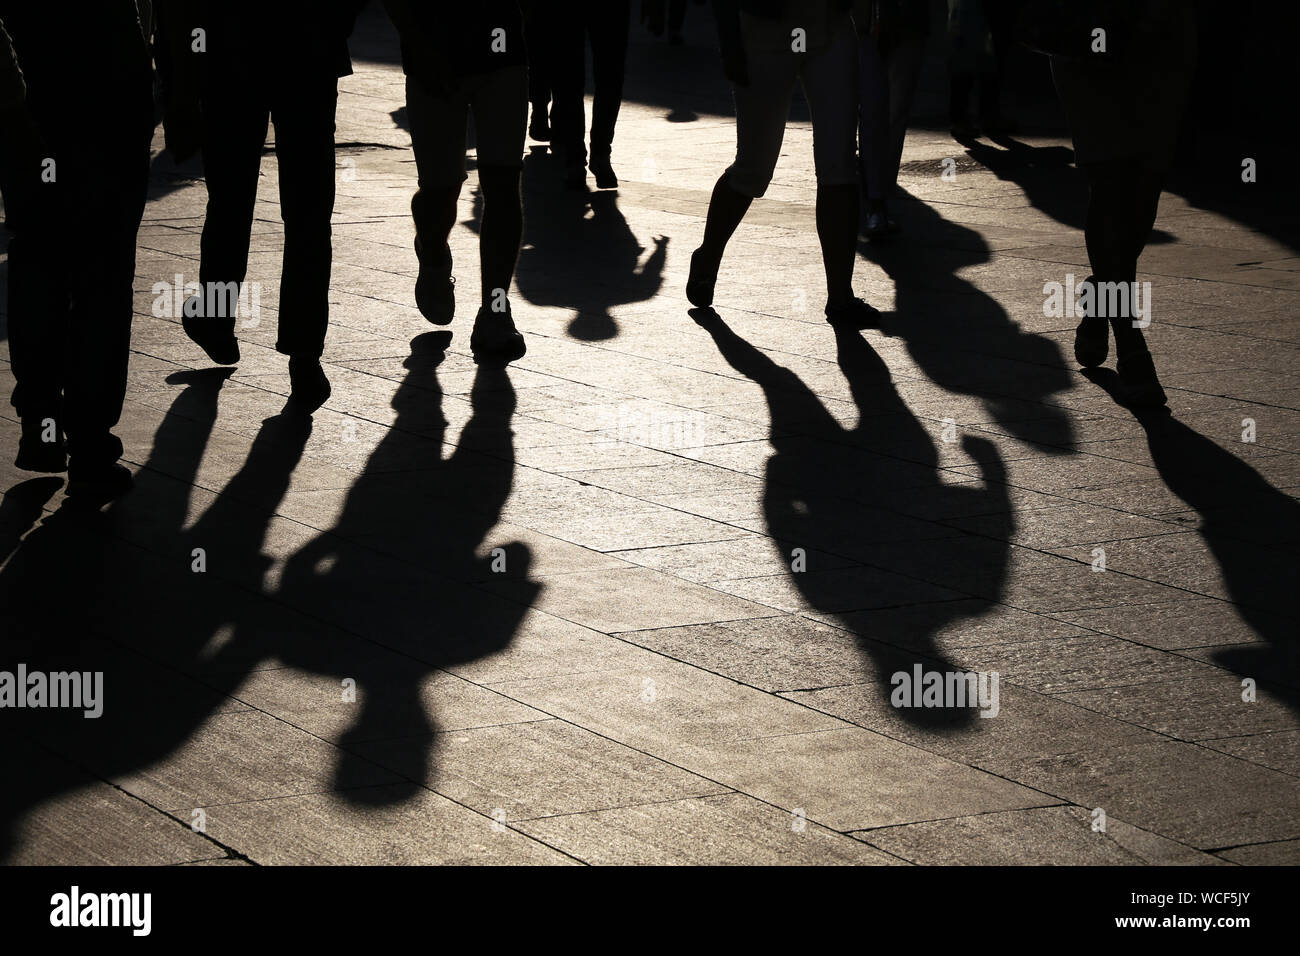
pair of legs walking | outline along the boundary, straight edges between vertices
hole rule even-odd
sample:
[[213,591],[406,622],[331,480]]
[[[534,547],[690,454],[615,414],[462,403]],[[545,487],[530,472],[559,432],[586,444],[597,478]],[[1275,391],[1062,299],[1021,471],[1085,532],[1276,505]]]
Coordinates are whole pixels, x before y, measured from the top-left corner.
[[802,84],[812,115],[815,165],[817,178],[816,222],[826,278],[828,320],[856,325],[870,320],[875,311],[855,296],[851,285],[856,252],[859,195],[855,151],[858,115],[856,87],[857,65],[854,31],[846,17],[845,26],[833,34],[825,48],[805,53],[747,50],[749,84],[734,87],[737,117],[737,157],[719,179],[712,192],[702,244],[692,255],[687,297],[697,307],[711,306],[718,269],[727,244],[755,198],[764,195],[777,165],[795,84]]
[[[187,303],[183,325],[188,335],[218,364],[236,364],[240,359],[235,330],[238,309],[234,296],[246,278],[262,152],[270,124],[274,124],[280,186],[280,204],[285,233],[276,350],[289,357],[294,401],[309,412],[325,402],[331,390],[320,364],[328,322],[332,254],[331,221],[335,196],[335,160],[334,143],[337,78],[323,74],[262,85],[235,76],[233,72],[210,84],[203,97],[205,128],[203,152],[209,200],[201,243],[200,281],[205,294],[200,304]],[[245,327],[253,327],[257,316],[244,316]],[[208,290],[225,290],[223,295],[207,295]]]
[[[23,428],[16,464],[26,470],[69,473],[68,495],[108,499],[128,490],[131,473],[118,462],[124,447],[112,431],[119,421],[125,396],[132,320],[136,236],[146,202],[152,129],[152,107],[147,54],[142,43],[121,49],[117,74],[98,77],[99,87],[86,89],[96,63],[79,69],[51,56],[55,49],[27,43],[30,33],[14,33],[29,87],[25,108],[42,141],[39,155],[13,156],[5,181],[10,225],[15,233],[9,247],[8,324],[12,369],[16,383],[11,399]],[[79,241],[86,247],[70,253]]]
[[521,334],[515,329],[508,300],[522,235],[521,167],[528,107],[527,67],[520,65],[461,79],[452,90],[435,95],[415,80],[407,79],[407,103],[419,184],[411,206],[416,229],[415,247],[420,267],[415,300],[423,315],[436,325],[451,323],[455,309],[453,266],[448,239],[456,220],[458,199],[466,174],[465,160],[467,119],[473,114],[483,210],[479,233],[481,279],[480,304],[470,342],[476,358],[508,361],[522,356],[527,348]]
[[[619,185],[610,160],[616,124],[622,101],[630,21],[630,0],[556,0],[553,9],[549,54],[554,100],[551,112],[552,140],[564,163],[566,182],[576,187],[585,184],[584,163],[594,172],[598,188],[614,188]],[[586,46],[589,39],[591,46],[594,90],[589,163],[586,146],[587,133],[584,97]]]

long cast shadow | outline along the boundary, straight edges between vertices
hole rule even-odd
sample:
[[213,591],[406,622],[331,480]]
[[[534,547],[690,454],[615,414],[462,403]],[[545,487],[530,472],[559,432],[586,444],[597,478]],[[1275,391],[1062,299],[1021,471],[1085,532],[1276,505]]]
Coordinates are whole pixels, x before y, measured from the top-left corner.
[[[321,705],[337,707],[343,724],[332,785],[341,799],[358,804],[391,803],[411,797],[426,779],[434,730],[421,687],[437,669],[503,648],[511,641],[528,604],[505,600],[478,587],[489,575],[527,580],[530,555],[522,544],[502,543],[498,556],[478,556],[511,488],[514,464],[510,420],[516,400],[504,369],[479,368],[470,397],[473,411],[450,457],[444,458],[445,425],[436,373],[449,337],[433,332],[417,339],[393,403],[398,416],[350,489],[337,522],[293,553],[275,587],[266,580],[274,562],[265,552],[273,521],[311,432],[310,419],[287,413],[267,419],[237,473],[215,498],[195,490],[228,369],[185,372],[170,379],[184,385],[162,422],[134,492],[101,514],[65,504],[24,538],[0,574],[0,615],[7,621],[0,649],[0,669],[103,671],[105,708],[98,719],[84,719],[80,710],[3,710],[5,756],[29,770],[15,776],[0,798],[0,860],[21,849],[21,821],[39,804],[98,780],[121,781],[143,774],[187,745],[214,716],[239,707],[241,688],[256,670],[280,665],[338,679]],[[388,742],[382,767],[362,752],[379,740]],[[356,703],[343,703],[337,689],[346,677],[355,681]],[[18,523],[31,522],[35,500],[25,496]],[[171,810],[188,824],[190,810]]]
[[[859,254],[880,266],[895,284],[896,310],[881,315],[880,330],[904,340],[910,355],[929,379],[949,391],[979,397],[994,420],[1013,435],[1063,450],[1073,443],[1074,429],[1065,408],[1051,404],[1052,396],[1073,386],[1059,346],[1049,338],[1021,330],[996,299],[960,275],[962,269],[992,261],[991,250],[978,231],[944,218],[925,201],[903,203],[908,235],[902,242],[862,242]],[[917,255],[917,240],[926,242],[925,255]]]
[[[1200,535],[1221,569],[1227,590],[1241,617],[1261,639],[1261,643],[1233,645],[1213,653],[1214,660],[1226,669],[1261,682],[1283,685],[1278,694],[1295,709],[1300,710],[1300,637],[1295,618],[1295,587],[1300,578],[1300,502],[1273,486],[1250,465],[1172,416],[1167,408],[1132,410],[1145,432],[1153,463],[1167,486],[1201,516]],[[1102,368],[1083,373],[1119,401],[1122,395],[1115,372]]]
[[[712,309],[696,309],[690,313],[709,333],[727,363],[761,387],[769,408],[773,453],[766,466],[763,506],[768,531],[785,559],[791,545],[853,561],[857,568],[792,572],[789,577],[807,603],[857,635],[859,645],[875,669],[887,698],[889,675],[920,665],[924,671],[956,671],[936,642],[937,635],[957,620],[978,617],[992,608],[1005,583],[1014,518],[1007,495],[1001,458],[992,443],[980,437],[966,436],[962,447],[981,466],[982,486],[946,486],[939,480],[937,446],[918,419],[908,411],[893,385],[887,366],[858,332],[836,330],[837,358],[860,416],[856,427],[846,427],[836,420],[800,378],[734,333]],[[913,503],[956,495],[977,512],[1001,519],[987,536],[955,535],[893,511],[889,505],[901,495]],[[975,713],[970,708],[900,709],[903,718],[917,725],[956,730],[966,725]],[[900,575],[887,562],[892,543],[924,540],[932,572],[911,565]],[[944,568],[956,561],[980,568],[981,582],[970,592],[988,595],[982,599],[945,590]],[[882,624],[854,611],[911,605],[905,622],[896,617]]]
[[[582,341],[605,341],[618,335],[618,324],[611,312],[619,306],[652,300],[662,287],[669,238],[657,237],[648,256],[618,207],[616,192],[566,189],[561,182],[555,159],[545,148],[533,148],[525,158],[523,178],[524,228],[520,257],[515,279],[518,290],[530,304],[569,309],[573,314],[566,331]],[[474,218],[467,226],[477,232],[482,200],[475,196]]]

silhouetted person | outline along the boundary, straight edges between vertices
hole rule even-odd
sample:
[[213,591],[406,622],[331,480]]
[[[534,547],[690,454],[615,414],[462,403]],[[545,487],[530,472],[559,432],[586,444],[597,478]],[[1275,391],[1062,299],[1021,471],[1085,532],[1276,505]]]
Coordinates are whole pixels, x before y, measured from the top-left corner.
[[352,72],[346,40],[364,0],[174,0],[160,8],[170,41],[204,30],[204,47],[175,57],[175,88],[168,121],[197,126],[184,110],[201,110],[201,141],[208,197],[201,247],[200,282],[204,294],[187,300],[182,324],[186,333],[215,363],[233,365],[241,359],[236,335],[237,296],[245,280],[262,153],[270,123],[274,125],[284,243],[276,350],[288,356],[293,401],[300,410],[312,412],[328,399],[331,389],[320,363],[328,324],[332,253],[331,220],[335,196],[334,134],[338,79]]
[[[949,0],[949,33],[951,48],[950,57],[949,116],[953,137],[960,140],[973,139],[980,135],[999,136],[1012,132],[1012,126],[1004,117],[1001,110],[1001,99],[1007,56],[1012,46],[1020,0]],[[978,89],[978,123],[972,120],[970,111],[972,94]]]
[[[79,0],[61,5],[0,0],[0,103],[0,161],[5,165],[9,224],[14,233],[9,249],[8,306],[10,353],[16,384],[11,400],[23,424],[16,464],[25,470],[69,473],[68,494],[102,501],[126,492],[132,485],[131,473],[118,461],[124,448],[112,431],[120,418],[125,394],[130,340],[136,236],[145,204],[153,123],[150,54],[134,0]],[[70,53],[70,30],[80,39]]]
[[733,87],[737,117],[737,158],[718,180],[711,196],[702,244],[692,255],[686,294],[696,307],[710,306],[724,249],[754,199],[765,194],[779,157],[794,87],[801,82],[813,117],[815,166],[817,181],[816,222],[827,282],[826,318],[832,323],[861,327],[877,318],[878,312],[854,294],[852,283],[859,213],[855,139],[857,127],[857,57],[854,27],[849,12],[851,0],[713,0],[725,72]]
[[[585,186],[585,165],[592,170],[599,188],[617,188],[618,182],[610,161],[616,123],[622,101],[630,18],[630,0],[552,0],[552,69],[554,100],[552,111],[552,141],[564,163],[564,176],[567,184],[576,187]],[[589,163],[586,146],[587,133],[584,96],[586,51],[588,39],[591,45],[594,89]]]
[[427,4],[408,0],[384,0],[401,36],[408,114],[419,187],[412,201],[419,272],[415,292],[416,304],[428,321],[442,326],[453,321],[455,309],[453,266],[448,239],[456,220],[458,197],[466,177],[466,122],[472,113],[476,139],[478,177],[485,202],[480,234],[481,298],[469,344],[477,361],[507,362],[525,355],[526,342],[514,325],[508,294],[516,266],[522,230],[520,180],[528,110],[528,79],[523,17],[517,0],[476,0],[464,3]]
[[1118,372],[1127,402],[1136,405],[1163,405],[1166,400],[1141,328],[1135,326],[1131,308],[1111,308],[1111,297],[1102,291],[1102,284],[1122,283],[1129,305],[1136,287],[1137,263],[1155,222],[1163,180],[1173,161],[1179,121],[1195,57],[1195,7],[1180,0],[1134,0],[1116,8],[1100,50],[1091,17],[1072,17],[1057,40],[1051,60],[1053,76],[1071,127],[1077,164],[1086,171],[1090,187],[1085,236],[1091,272],[1092,306],[1077,328],[1074,349],[1080,366],[1095,367],[1107,359],[1109,328],[1114,331]]
[[898,223],[888,215],[888,202],[896,189],[908,119],[929,32],[929,6],[926,0],[855,0],[853,16],[857,27],[860,80],[859,159],[862,193],[866,200],[867,215],[862,232],[869,238],[877,238],[900,231]]

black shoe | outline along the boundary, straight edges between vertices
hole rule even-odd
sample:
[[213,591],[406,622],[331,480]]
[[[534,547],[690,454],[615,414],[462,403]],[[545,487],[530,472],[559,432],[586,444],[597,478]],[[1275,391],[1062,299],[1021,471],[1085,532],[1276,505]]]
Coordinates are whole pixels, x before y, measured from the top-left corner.
[[70,467],[66,495],[80,503],[98,506],[125,495],[133,488],[134,480],[131,471],[119,462],[96,466],[88,469],[80,467],[74,462]]
[[1117,371],[1123,390],[1123,397],[1128,405],[1136,407],[1159,407],[1167,404],[1167,397],[1158,379],[1151,354],[1147,349],[1122,353],[1117,360]]
[[322,406],[330,397],[332,389],[319,360],[313,357],[295,357],[291,356],[289,360],[289,369],[291,381],[291,390],[290,403],[299,412],[310,414]]
[[593,156],[588,165],[596,179],[596,186],[601,189],[616,189],[619,184],[617,177],[613,170],[608,155],[597,158]]
[[[1076,330],[1074,342],[1074,354],[1079,365],[1085,368],[1099,367],[1105,360],[1108,353],[1109,331],[1109,320],[1104,316],[1084,314]],[[1090,276],[1079,285],[1080,290],[1094,284],[1094,277]],[[1096,302],[1094,286],[1093,302]]]
[[880,312],[860,298],[854,297],[844,302],[835,304],[828,303],[824,310],[828,323],[837,328],[860,330],[879,326]]
[[538,142],[549,142],[551,138],[551,130],[548,117],[548,111],[545,105],[540,106],[534,105],[529,126],[529,137]]
[[900,232],[901,228],[896,221],[888,217],[886,213],[877,211],[868,214],[863,232],[864,236],[871,239],[880,239]]
[[[67,470],[67,456],[65,439],[61,431],[52,425],[48,429],[45,423],[52,420],[47,416],[34,416],[23,419],[15,466],[22,470],[45,473],[61,473]],[[45,441],[52,427],[54,433],[51,440]]]
[[717,277],[717,267],[708,273],[700,263],[701,249],[692,252],[690,270],[686,286],[686,295],[691,304],[699,308],[704,308],[712,305]]
[[182,329],[193,342],[201,347],[210,360],[219,365],[234,365],[240,361],[240,350],[234,332],[234,323],[231,319],[184,315],[182,319]]
[[454,277],[451,273],[452,262],[449,254],[443,258],[433,262],[421,262],[415,288],[415,300],[418,309],[427,320],[436,325],[447,325],[453,320],[455,310]]
[[475,360],[480,363],[504,364],[522,357],[526,352],[526,343],[523,336],[515,327],[508,302],[504,312],[495,312],[486,306],[479,309],[469,343]]

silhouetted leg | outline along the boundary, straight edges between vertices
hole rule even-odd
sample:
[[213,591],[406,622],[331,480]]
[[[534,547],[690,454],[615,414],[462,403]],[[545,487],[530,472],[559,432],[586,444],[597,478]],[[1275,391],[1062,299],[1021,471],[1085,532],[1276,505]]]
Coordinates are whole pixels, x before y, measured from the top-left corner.
[[858,135],[859,172],[863,193],[873,211],[883,211],[883,202],[887,198],[886,161],[889,151],[889,105],[890,99],[889,76],[875,38],[861,35],[857,40],[859,63],[859,110]]
[[824,185],[820,183],[817,188],[816,207],[816,224],[823,259],[827,288],[827,305],[830,310],[842,306],[854,298],[852,278],[856,252],[858,217],[858,192],[855,184]]
[[[55,226],[64,220],[57,202],[40,202],[40,193],[11,180],[7,198],[10,210],[23,209],[22,214],[11,214],[11,222],[20,224],[8,248],[8,331],[11,365],[15,380],[11,401],[22,422],[23,434],[18,456],[19,466],[31,470],[60,471],[66,468],[62,393],[64,380],[65,350],[70,304],[65,270],[60,268],[59,242]],[[59,188],[58,182],[45,185],[50,191]],[[45,423],[55,422],[52,432]]]
[[[230,75],[213,74],[203,98],[205,128],[203,148],[203,159],[208,198],[201,242],[200,280],[205,290],[213,287],[210,283],[241,283],[245,280],[262,153],[271,113],[262,95]],[[233,307],[227,314],[204,319],[205,326],[221,337],[233,334],[235,321]]]
[[563,165],[565,178],[576,184],[585,179],[586,141],[585,85],[586,5],[576,0],[565,0],[554,5],[554,25],[550,55],[553,100],[551,113],[552,143]]
[[473,91],[470,101],[478,136],[477,147],[480,185],[483,197],[483,212],[480,226],[481,304],[486,307],[505,302],[513,277],[522,233],[522,208],[520,181],[528,107],[526,71],[521,67],[511,67],[488,75]]
[[858,59],[856,38],[851,27],[844,27],[825,51],[809,56],[802,69],[801,78],[813,122],[814,154],[817,182],[816,220],[827,283],[827,316],[853,303],[852,275],[856,252],[859,207],[858,176],[854,152],[855,136],[858,126],[858,112],[854,97],[857,86]]
[[409,77],[406,84],[408,114],[413,148],[417,166],[418,188],[412,200],[412,212],[416,231],[415,250],[421,266],[415,289],[416,302],[423,316],[436,324],[447,324],[453,320],[455,308],[451,253],[447,241],[456,219],[458,195],[465,177],[466,128],[469,108],[466,94],[459,90],[436,96]]
[[924,56],[926,37],[908,33],[898,39],[886,58],[889,89],[889,139],[890,147],[885,162],[885,179],[884,195],[887,199],[897,187],[897,178],[906,136],[907,125]]
[[608,189],[618,185],[616,181],[606,184],[613,175],[609,162],[617,119],[623,95],[630,16],[630,0],[597,0],[589,4],[589,25],[592,49],[594,92],[591,134],[591,168],[597,175],[598,185]]
[[336,79],[329,77],[281,91],[274,105],[276,151],[279,164],[281,211],[285,229],[285,242],[276,351],[295,357],[318,359],[322,353],[328,324],[332,253],[331,220],[335,197],[335,154],[334,150]]
[[471,337],[471,347],[478,360],[510,361],[525,354],[526,344],[514,325],[508,298],[518,256],[522,231],[522,208],[520,181],[528,106],[526,73],[523,67],[510,67],[485,76],[472,92],[470,101],[478,133],[478,171],[483,200],[483,212],[480,226],[481,304]]
[[779,156],[794,86],[797,80],[799,59],[796,55],[756,54],[749,52],[749,86],[733,88],[736,109],[737,157],[715,184],[711,197],[701,246],[693,253],[686,289],[688,300],[698,308],[712,305],[717,274],[726,245],[754,199],[762,196],[769,184]]

